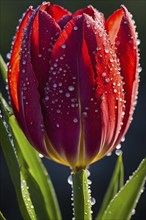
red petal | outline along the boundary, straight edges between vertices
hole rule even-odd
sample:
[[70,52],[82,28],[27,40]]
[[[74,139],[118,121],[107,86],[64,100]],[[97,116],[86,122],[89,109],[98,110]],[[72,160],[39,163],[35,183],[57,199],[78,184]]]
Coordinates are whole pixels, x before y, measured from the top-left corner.
[[51,55],[52,49],[60,33],[60,28],[56,22],[54,20],[46,11],[40,10],[39,10],[35,17],[33,22],[33,26],[31,42],[31,58],[34,71],[36,76],[39,83],[39,91],[42,97],[44,85],[48,77],[49,67],[49,63]]
[[61,29],[64,29],[65,25],[72,19],[72,15],[67,15],[63,17],[58,21],[58,23]]
[[15,65],[19,67],[16,72],[12,72],[12,76],[16,74],[18,75],[17,88],[16,93],[17,91],[18,101],[19,111],[15,113],[17,119],[21,127],[32,145],[37,148],[38,151],[47,156],[48,156],[48,153],[45,147],[44,138],[44,128],[42,114],[41,115],[40,99],[39,94],[37,90],[38,86],[37,80],[33,71],[32,64],[31,66],[30,49],[31,31],[33,19],[37,11],[37,9],[31,16],[25,31],[24,36],[20,36],[20,40],[18,37],[17,41],[21,41],[20,56],[18,60],[17,58]]
[[56,22],[60,22],[58,21],[63,18],[63,17],[69,15],[67,16],[71,16],[71,12],[70,12],[62,7],[54,4],[51,4],[53,5],[49,5],[51,6],[47,8],[47,13],[51,15],[55,20]]
[[[107,152],[108,149],[114,145],[115,139],[117,136],[120,129],[120,123],[122,119],[121,113],[123,104],[122,81],[118,69],[118,63],[115,52],[112,48],[105,29],[98,23],[93,21],[92,18],[85,14],[86,20],[87,18],[86,24],[84,28],[85,36],[85,40],[87,44],[88,50],[92,64],[95,74],[95,78],[97,87],[96,92],[96,98],[98,105],[99,116],[102,121],[98,124],[101,135],[100,142],[100,151],[98,157],[100,157]],[[91,154],[98,147],[95,142]],[[97,128],[93,125],[93,130],[95,129],[94,134]],[[88,146],[88,152],[90,152],[90,146]],[[103,22],[100,23],[103,24]]]
[[70,162],[76,159],[78,148],[80,136],[80,117],[79,113],[78,80],[79,71],[78,66],[78,60],[81,55],[82,35],[82,17],[73,19],[68,23],[58,39],[53,49],[50,69],[48,82],[47,82],[45,87],[46,95],[44,100],[46,108],[46,112],[44,114],[44,118],[48,136],[51,142],[54,147],[61,155],[65,155]]
[[75,12],[73,16],[76,16],[86,14],[92,17],[93,20],[96,21],[97,24],[99,24],[103,26],[105,22],[104,15],[100,12],[99,12],[91,5],[89,5],[89,6],[83,9],[81,9]]
[[27,23],[32,12],[33,11],[32,8],[29,8],[26,13],[22,20],[18,30],[17,31],[15,38],[14,44],[13,47],[10,61],[8,69],[9,88],[10,90],[11,100],[14,108],[16,108],[15,111],[18,111],[19,109],[18,101],[17,90],[18,85],[19,67],[20,56],[21,44],[21,40],[23,36],[24,32],[23,32],[27,25]]
[[136,34],[134,25],[130,14],[124,6],[123,7],[112,15],[107,21],[107,29],[112,42],[115,46],[117,55],[120,61],[121,71],[121,76],[123,76],[125,95],[125,115],[123,121],[123,125],[118,138],[117,143],[121,140],[122,136],[124,136],[130,124],[131,118],[133,114],[135,99],[137,93],[138,85],[138,51],[136,41]]

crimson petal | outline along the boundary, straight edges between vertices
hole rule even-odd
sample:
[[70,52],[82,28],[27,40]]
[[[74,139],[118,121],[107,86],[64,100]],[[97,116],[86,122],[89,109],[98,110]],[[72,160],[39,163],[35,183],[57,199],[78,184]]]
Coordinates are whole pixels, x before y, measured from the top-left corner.
[[65,16],[71,16],[72,15],[71,12],[70,12],[62,7],[54,4],[51,4],[53,5],[49,5],[51,6],[47,8],[47,13],[51,15],[55,20],[57,22],[58,22]]
[[50,67],[49,77],[45,87],[46,95],[44,99],[46,110],[44,114],[44,118],[48,136],[51,142],[54,147],[61,155],[65,155],[70,162],[77,159],[76,158],[78,151],[78,147],[80,140],[80,122],[78,94],[79,94],[78,87],[78,77],[79,73],[78,64],[78,57],[81,56],[82,34],[82,17],[78,17],[73,19],[68,23],[58,39],[53,49]]
[[[16,112],[16,116],[20,125],[31,144],[36,147],[38,151],[47,156],[48,156],[48,153],[45,146],[44,135],[44,127],[40,104],[40,99],[38,91],[37,92],[38,87],[38,83],[34,73],[33,68],[31,62],[30,52],[31,32],[33,20],[38,10],[37,8],[37,10],[33,12],[28,22],[27,27],[23,31],[25,32],[23,36],[24,37],[20,36],[22,41],[21,44],[20,52],[20,56],[17,60],[15,65],[18,66],[17,72],[18,76],[17,87],[18,105],[19,107],[17,114]],[[16,41],[20,41],[19,37]],[[16,73],[12,72],[12,75]]]
[[123,78],[125,85],[124,83],[125,97],[125,109],[124,114],[123,125],[118,138],[117,141],[117,145],[121,139],[125,134],[130,124],[134,109],[134,106],[138,88],[138,51],[137,44],[136,42],[137,38],[135,30],[134,22],[133,22],[130,14],[124,6],[122,6],[122,8],[109,17],[106,24],[109,35],[112,43],[114,44],[117,55],[120,61],[121,70],[121,74]]
[[36,76],[39,83],[39,90],[41,97],[43,94],[44,82],[46,82],[48,76],[49,68],[49,63],[52,49],[59,35],[61,30],[59,26],[51,16],[45,11],[40,9],[37,13],[34,19],[32,27],[31,46],[31,59],[34,71]]
[[[118,61],[115,53],[111,46],[109,39],[102,21],[99,23],[95,22],[92,18],[85,14],[87,20],[84,29],[85,35],[85,39],[92,64],[94,70],[96,83],[97,87],[96,92],[96,101],[98,104],[99,118],[101,118],[101,123],[98,118],[98,126],[93,126],[93,130],[89,133],[96,133],[97,127],[99,131],[101,128],[100,149],[99,155],[97,154],[96,160],[101,157],[104,156],[111,147],[113,147],[115,140],[120,130],[122,118],[121,114],[123,105],[123,91],[122,80],[119,73],[118,68]],[[100,146],[96,146],[94,142],[94,149],[93,147],[92,152]],[[89,153],[91,148],[89,145],[88,149]],[[89,124],[91,123],[89,120]]]

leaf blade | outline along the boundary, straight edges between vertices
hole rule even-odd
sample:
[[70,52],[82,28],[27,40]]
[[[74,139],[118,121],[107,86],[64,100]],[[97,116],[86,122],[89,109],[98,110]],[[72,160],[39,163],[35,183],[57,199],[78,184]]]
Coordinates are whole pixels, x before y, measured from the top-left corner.
[[143,159],[136,171],[134,173],[132,177],[127,182],[113,199],[110,203],[108,207],[105,211],[101,219],[104,220],[108,220],[112,219],[116,220],[123,219],[130,220],[130,218],[132,215],[132,210],[135,208],[139,198],[140,198],[142,188],[143,188],[145,182],[146,176],[146,159]]
[[117,160],[113,174],[107,191],[105,195],[99,212],[97,216],[96,215],[96,220],[101,220],[101,218],[104,212],[108,205],[111,200],[123,185],[124,183],[124,171],[122,158],[122,154],[120,154]]
[[[33,187],[30,187],[31,194],[31,198],[28,199],[33,202],[38,208],[34,210],[39,218],[48,219],[53,219],[60,220],[61,216],[54,189],[50,179],[45,168],[42,163],[38,155],[38,154],[32,147],[27,140],[23,133],[19,127],[15,118],[14,115],[9,115],[9,113],[6,104],[5,106],[5,101],[1,96],[1,103],[5,118],[6,122],[7,122],[10,128],[12,133],[17,154],[18,160],[17,160],[16,155],[13,155],[14,158],[10,161],[17,161],[17,173],[19,173],[19,178],[18,179],[18,175],[13,181],[14,186],[16,180],[19,182],[18,187],[19,188],[20,182],[24,180],[32,186],[34,185],[37,190],[39,197],[36,201],[35,197]],[[9,169],[12,167],[8,165],[9,161],[6,155],[11,155],[12,151],[10,154],[7,152],[5,155]],[[4,145],[3,150],[5,150],[5,141],[4,139],[2,145],[3,147]],[[27,202],[27,200],[26,202],[22,196],[20,200],[24,201],[25,206]],[[17,192],[17,196],[21,191],[21,189],[19,189],[19,193]],[[11,177],[13,176],[13,172],[11,172]],[[33,217],[31,219],[33,219],[34,213],[33,213],[31,217]],[[3,127],[2,130],[5,130],[5,127]],[[28,217],[23,218],[25,219],[29,219]],[[2,120],[0,124],[3,124]],[[20,170],[20,174],[19,172],[19,168]],[[32,203],[30,206],[32,207]],[[43,213],[42,215],[39,213]],[[9,145],[11,146],[10,142]],[[15,188],[16,191],[18,190]],[[23,196],[23,191],[22,194]]]

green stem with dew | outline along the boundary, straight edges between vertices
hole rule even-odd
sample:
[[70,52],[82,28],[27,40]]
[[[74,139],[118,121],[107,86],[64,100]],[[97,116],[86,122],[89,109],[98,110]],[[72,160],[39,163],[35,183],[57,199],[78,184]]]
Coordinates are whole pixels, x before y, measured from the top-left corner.
[[72,174],[73,186],[73,190],[74,208],[74,212],[75,220],[80,220],[78,219],[87,220],[91,220],[91,207],[90,194],[88,184],[88,179],[87,175],[86,170],[81,170],[74,174]]

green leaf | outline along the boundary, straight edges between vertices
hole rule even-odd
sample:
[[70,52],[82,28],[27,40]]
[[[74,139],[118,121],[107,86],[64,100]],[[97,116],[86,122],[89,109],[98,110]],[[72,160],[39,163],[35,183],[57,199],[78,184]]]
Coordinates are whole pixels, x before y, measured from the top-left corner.
[[129,179],[127,182],[113,199],[110,203],[108,207],[105,211],[101,219],[102,220],[109,220],[113,219],[116,220],[123,219],[128,220],[130,219],[138,201],[143,190],[144,185],[146,178],[146,159],[144,159],[140,164],[136,171],[133,174]]
[[3,81],[5,82],[7,78],[7,68],[5,63],[0,53],[0,71]]
[[8,136],[8,134],[5,127],[1,117],[0,118],[0,143],[5,157],[10,174],[13,184],[14,185],[17,196],[18,202],[20,209],[21,212],[24,219],[32,220],[31,219],[31,212],[29,216],[29,213],[25,205],[25,203],[23,199],[21,188],[21,180],[19,166],[15,147],[13,146],[12,145]]
[[0,212],[0,220],[6,220],[6,219],[3,215],[1,211]]
[[124,183],[124,171],[122,158],[122,154],[120,154],[117,160],[116,164],[111,180],[107,191],[103,201],[102,205],[98,214],[96,218],[96,220],[101,220],[101,218],[103,214],[110,202],[113,198],[123,185]]
[[78,220],[91,220],[91,207],[90,196],[88,186],[88,182],[87,175],[85,170],[81,170],[74,174],[72,174],[73,184],[73,189],[74,205],[74,209],[75,219]]
[[[6,131],[1,119],[2,134],[1,132],[2,148],[7,162],[17,195],[18,198],[21,190],[22,196],[17,200],[19,201],[22,215],[23,215],[23,212],[30,217],[22,216],[26,219],[51,219],[60,220],[61,217],[54,189],[46,170],[41,161],[38,154],[29,143],[23,133],[19,127],[15,118],[13,115],[9,115],[4,105],[2,105],[4,111],[6,121],[10,128],[13,138],[14,144],[13,149],[10,142]],[[22,210],[21,206],[26,209],[27,210]],[[25,206],[23,207],[23,202]],[[2,104],[3,104],[4,100],[3,100]]]

